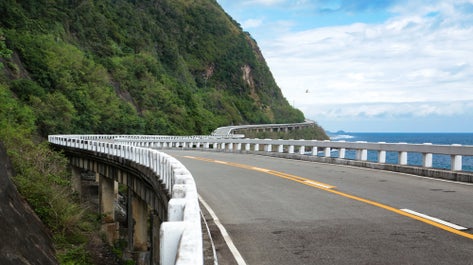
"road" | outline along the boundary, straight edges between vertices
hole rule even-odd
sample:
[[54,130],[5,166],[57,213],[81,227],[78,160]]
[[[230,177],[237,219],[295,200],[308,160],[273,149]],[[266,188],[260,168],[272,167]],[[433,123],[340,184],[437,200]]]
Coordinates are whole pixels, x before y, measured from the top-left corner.
[[[166,150],[166,152],[180,160],[191,172],[196,181],[199,194],[214,212],[227,231],[245,262],[240,264],[428,264],[473,264],[473,198],[473,185],[455,183],[384,171],[377,171],[368,169],[241,154]],[[220,264],[237,264],[222,246],[222,242],[216,242]],[[418,217],[417,213],[447,221],[447,226],[423,217]],[[451,228],[453,224],[460,226]]]

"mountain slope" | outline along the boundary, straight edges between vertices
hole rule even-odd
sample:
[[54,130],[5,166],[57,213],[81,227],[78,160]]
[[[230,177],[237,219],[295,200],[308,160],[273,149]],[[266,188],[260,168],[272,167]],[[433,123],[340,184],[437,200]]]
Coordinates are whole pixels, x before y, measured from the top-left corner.
[[21,102],[33,110],[35,123],[42,137],[53,133],[135,133],[158,134],[205,134],[220,126],[232,124],[301,122],[304,118],[302,113],[290,106],[277,86],[254,40],[246,33],[226,14],[214,0],[140,0],[99,0],[95,1],[37,0],[22,1],[7,0],[0,2],[0,33],[11,55],[3,56],[3,75],[0,80]]

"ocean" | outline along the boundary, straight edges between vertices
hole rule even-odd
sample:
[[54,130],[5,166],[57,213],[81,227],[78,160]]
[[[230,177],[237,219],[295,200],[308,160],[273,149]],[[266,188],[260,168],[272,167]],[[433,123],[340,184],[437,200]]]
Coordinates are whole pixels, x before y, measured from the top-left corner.
[[[473,145],[473,133],[360,133],[339,132],[335,133],[328,133],[332,141],[338,141],[342,140],[352,142],[360,141],[375,142],[398,143],[407,143],[418,144],[429,143],[443,145],[459,144],[464,145]],[[433,154],[433,168],[450,169],[450,156],[446,155],[437,155]],[[422,154],[408,153],[408,164],[422,166]],[[473,171],[473,153],[472,156],[463,156],[462,161],[463,167],[463,171]],[[388,152],[386,157],[387,163],[398,164],[398,153]],[[376,162],[377,160],[377,152],[373,151],[368,151],[368,160]],[[347,150],[346,155],[348,159],[355,159],[355,151]]]

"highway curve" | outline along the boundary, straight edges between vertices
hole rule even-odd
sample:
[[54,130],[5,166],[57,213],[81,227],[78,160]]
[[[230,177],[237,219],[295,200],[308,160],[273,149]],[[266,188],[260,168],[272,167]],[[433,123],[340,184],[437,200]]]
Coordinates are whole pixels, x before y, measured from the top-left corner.
[[473,200],[473,185],[455,183],[384,171],[250,155],[210,152],[165,150],[182,162],[192,173],[196,181],[199,194],[210,207],[228,233],[242,259],[237,263],[228,249],[222,247],[221,235],[214,234],[220,264],[414,264],[473,264]]

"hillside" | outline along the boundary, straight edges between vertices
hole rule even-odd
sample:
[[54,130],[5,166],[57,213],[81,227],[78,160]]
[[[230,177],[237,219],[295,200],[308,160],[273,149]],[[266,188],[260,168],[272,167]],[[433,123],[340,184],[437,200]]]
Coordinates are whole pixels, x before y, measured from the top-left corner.
[[21,103],[28,106],[34,114],[32,118],[42,136],[58,133],[131,133],[154,134],[207,134],[217,127],[234,124],[277,123],[300,122],[304,120],[303,114],[290,106],[277,86],[255,41],[212,0],[156,0],[152,1],[118,0],[77,1],[51,0],[29,0],[22,1],[6,0],[0,2],[0,42],[4,42],[0,87]]
[[[5,146],[15,172],[13,179],[18,189],[51,232],[54,245],[55,258],[62,264],[93,264],[97,257],[104,257],[101,253],[90,254],[98,248],[91,246],[91,234],[98,238],[97,229],[101,217],[87,211],[70,189],[66,159],[49,149],[44,137],[50,134],[172,134],[177,135],[208,134],[218,127],[239,124],[303,122],[303,113],[291,107],[276,84],[255,41],[212,0],[21,0],[2,0],[0,6],[0,143]],[[16,236],[15,243],[22,244],[24,237]]]

